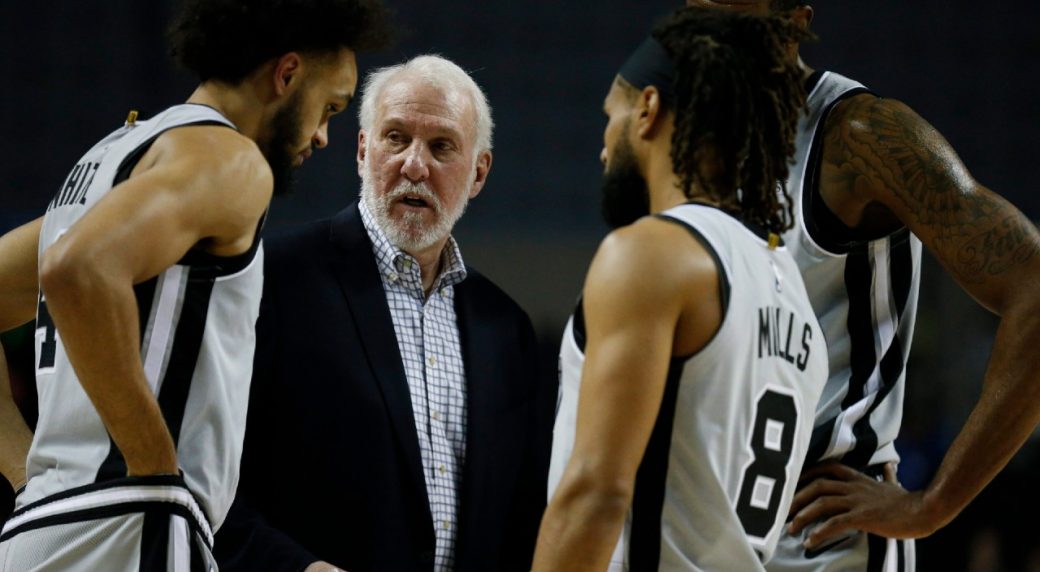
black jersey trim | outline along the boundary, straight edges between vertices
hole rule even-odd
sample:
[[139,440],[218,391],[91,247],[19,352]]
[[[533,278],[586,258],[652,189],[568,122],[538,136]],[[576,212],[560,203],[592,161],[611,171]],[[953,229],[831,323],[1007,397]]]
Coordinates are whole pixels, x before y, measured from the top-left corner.
[[[719,282],[720,302],[721,308],[720,325],[713,336],[703,347],[708,346],[718,334],[728,312],[729,303],[731,292],[731,284],[724,265],[716,250],[708,239],[696,228],[684,220],[669,215],[659,214],[653,216],[660,220],[676,224],[684,228],[702,245],[712,258],[716,266]],[[682,359],[689,359],[692,355],[683,357]]]
[[[202,343],[214,281],[208,278],[199,278],[198,274],[205,272],[190,268],[184,297],[173,338],[168,365],[159,386],[158,400],[162,414],[176,446],[178,443],[188,395]],[[95,477],[95,483],[102,483],[125,476],[127,469],[124,457],[115,442],[109,437],[109,452],[99,468]],[[141,325],[142,332],[147,326],[150,315],[145,315],[145,321]],[[152,286],[153,296],[156,291]]]
[[632,508],[632,521],[629,548],[629,562],[631,570],[658,570],[660,561],[662,516],[672,437],[680,378],[685,364],[684,359],[671,359],[660,409],[636,477]]
[[[719,206],[694,199],[692,199],[682,204],[706,207],[714,209],[738,222],[750,232],[763,241],[768,243],[771,234],[775,234],[758,224],[754,222],[746,220],[737,213],[732,212]],[[783,238],[777,234],[778,246],[785,246]],[[672,217],[664,213],[654,214],[655,218]]]
[[582,354],[585,354],[586,336],[586,331],[583,307],[583,297],[579,296],[573,315],[572,329],[574,341]]
[[11,520],[33,509],[55,502],[97,491],[122,487],[137,486],[173,486],[188,489],[182,475],[162,474],[161,475],[127,476],[101,483],[96,483],[74,487],[37,500],[11,513],[7,519]]
[[826,452],[832,438],[837,422],[837,417],[829,419],[822,424],[814,428],[811,434],[810,441],[805,461],[802,468],[808,467],[818,462]]
[[[867,245],[858,245],[847,255],[844,272],[844,281],[849,303],[846,327],[850,337],[850,370],[847,392],[841,407],[842,412],[863,398],[867,381],[875,366],[877,357],[875,352],[871,289],[873,273]],[[837,418],[833,417],[814,428],[810,438],[810,444],[804,466],[810,466],[821,460],[830,443],[837,424]]]
[[195,538],[189,538],[190,563],[188,568],[193,572],[209,572],[212,570],[203,557],[201,548],[199,545],[199,541]]
[[867,572],[883,572],[886,559],[887,559],[887,539],[873,534],[868,534],[868,553]]
[[[149,500],[121,501],[117,500],[112,503],[90,508],[67,511],[41,518],[32,519],[17,527],[7,530],[0,538],[1,542],[27,531],[54,525],[65,524],[141,512],[156,511],[168,514],[178,514],[184,517],[192,530],[208,543],[209,532],[203,529],[202,525],[188,507],[178,502],[166,500]],[[162,474],[160,475],[126,476],[101,483],[96,483],[74,487],[35,501],[13,512],[7,519],[8,523],[35,509],[101,491],[139,487],[160,486],[180,488],[190,494],[201,512],[203,507],[187,486],[182,475]]]
[[[890,284],[879,286],[889,288],[895,303],[895,318],[896,322],[891,343],[888,347],[882,349],[883,354],[880,363],[876,364],[879,369],[880,385],[875,398],[866,412],[853,426],[855,444],[852,449],[843,456],[842,461],[851,466],[861,466],[869,463],[878,446],[878,436],[870,421],[873,414],[890,393],[904,373],[905,367],[903,345],[898,326],[903,317],[912,282],[913,262],[910,240],[895,241],[889,238],[887,241]],[[866,378],[863,378],[863,385],[858,388],[859,399],[864,398]],[[862,285],[870,296],[871,280],[867,279]],[[873,349],[873,336],[876,325],[871,321],[871,335],[870,344]],[[873,299],[865,310],[873,315]],[[852,339],[852,350],[855,350],[855,342],[865,343],[865,341]],[[843,409],[853,404],[847,398],[843,405]],[[850,317],[852,312],[852,302],[850,297]]]
[[193,268],[189,272],[181,312],[174,335],[167,369],[159,387],[158,396],[159,405],[175,445],[178,444],[189,391],[202,344],[214,282],[212,278],[201,276],[206,271]]
[[139,572],[146,572],[164,570],[168,567],[168,551],[170,543],[170,517],[168,513],[157,511],[153,509],[145,509],[140,540],[140,555]]
[[200,271],[202,276],[214,279],[233,275],[247,268],[253,261],[261,243],[261,234],[267,218],[268,211],[266,209],[258,222],[250,248],[246,251],[240,254],[232,256],[219,256],[199,250],[191,250],[176,264],[190,266]]
[[913,259],[913,234],[905,227],[889,237],[890,259],[891,269],[890,276],[892,291],[895,297],[897,315],[901,322],[905,312],[907,303],[913,287],[914,264]]
[[[896,327],[891,345],[883,349],[880,361],[875,344],[876,323],[874,317],[874,302],[872,290],[876,262],[870,255],[870,245],[861,244],[854,247],[846,258],[844,277],[845,287],[848,298],[848,314],[846,324],[850,342],[850,368],[847,391],[841,405],[841,411],[845,411],[865,397],[867,384],[875,368],[880,367],[881,385],[872,404],[860,419],[853,424],[854,446],[840,458],[847,465],[858,468],[865,467],[878,448],[878,436],[871,423],[871,416],[895,386],[904,370],[903,342]],[[891,289],[897,308],[897,320],[902,320],[912,285],[913,263],[910,240],[888,239]],[[836,430],[837,417],[833,417],[813,429],[804,466],[810,466],[823,458]]]
[[58,525],[75,523],[136,513],[147,513],[152,512],[168,514],[174,514],[184,517],[188,523],[191,530],[200,537],[205,538],[205,534],[188,508],[178,503],[161,501],[133,501],[122,503],[118,503],[87,509],[58,514],[48,517],[33,520],[10,530],[0,536],[0,542],[4,542],[18,535],[29,531]]
[[136,302],[138,306],[139,327],[140,343],[144,344],[144,337],[151,315],[152,309],[155,303],[155,299],[158,282],[158,276],[157,276],[133,286]]
[[806,172],[803,182],[801,205],[802,215],[806,230],[811,239],[822,248],[834,254],[846,254],[855,246],[870,239],[847,227],[830,210],[823,201],[819,188],[820,173],[822,166],[822,151],[826,121],[833,108],[839,103],[851,97],[862,94],[874,94],[865,87],[857,87],[842,93],[825,107],[816,126],[811,147],[806,160]]
[[[144,337],[150,320],[152,309],[156,302],[155,297],[157,293],[158,276],[134,286],[135,299],[138,307],[140,344],[143,352]],[[125,461],[118,447],[109,434],[109,451],[106,457],[96,472],[94,482],[100,482],[125,476],[127,471]]]
[[859,245],[850,252],[846,260],[844,279],[849,302],[846,327],[850,337],[850,375],[848,391],[842,403],[842,409],[846,409],[864,398],[866,384],[877,362],[874,339],[875,327],[873,317],[873,299],[871,294],[874,270],[867,245]]
[[[841,404],[842,412],[864,398],[866,394],[866,386],[877,363],[877,358],[874,336],[876,327],[873,318],[872,282],[874,270],[867,245],[858,245],[847,255],[844,275],[845,285],[849,301],[846,327],[850,337],[850,370],[847,393]],[[856,438],[874,442],[876,448],[876,433],[871,440],[870,412],[855,423],[854,430],[861,432]],[[855,466],[867,463],[859,459],[860,454],[847,455],[842,458],[848,464]],[[858,440],[854,448],[867,444]],[[875,451],[872,446],[870,456]]]
[[804,84],[805,92],[810,95],[816,87],[820,82],[826,71],[822,70],[814,70],[806,80]]
[[[862,533],[855,532],[848,536],[844,537],[830,543],[824,545],[814,550],[806,549],[803,552],[804,559],[813,560],[823,555],[832,550],[843,547],[851,541],[855,539],[856,535]],[[791,522],[789,518],[787,522]]]

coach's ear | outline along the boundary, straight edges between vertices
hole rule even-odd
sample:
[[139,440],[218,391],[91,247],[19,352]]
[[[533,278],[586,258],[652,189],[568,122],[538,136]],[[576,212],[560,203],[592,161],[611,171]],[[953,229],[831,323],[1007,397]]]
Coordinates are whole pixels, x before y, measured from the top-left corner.
[[356,158],[359,178],[362,174],[364,168],[367,150],[366,145],[366,134],[364,129],[360,129],[358,135],[358,148]]
[[474,168],[474,177],[469,196],[470,199],[475,198],[483,188],[486,182],[488,174],[490,170],[492,162],[492,152],[489,150],[485,150],[478,154]]

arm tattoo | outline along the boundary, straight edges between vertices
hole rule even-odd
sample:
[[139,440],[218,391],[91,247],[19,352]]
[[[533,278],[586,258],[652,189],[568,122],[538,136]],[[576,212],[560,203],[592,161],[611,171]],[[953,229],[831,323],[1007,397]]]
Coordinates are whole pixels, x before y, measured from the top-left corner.
[[872,200],[883,203],[920,237],[960,280],[971,283],[981,283],[1033,258],[1040,249],[1040,238],[1033,223],[1004,199],[977,184],[944,138],[908,107],[898,102],[862,96],[851,99],[836,109],[828,121],[830,128],[825,142],[830,175],[824,183],[843,192],[866,191]]

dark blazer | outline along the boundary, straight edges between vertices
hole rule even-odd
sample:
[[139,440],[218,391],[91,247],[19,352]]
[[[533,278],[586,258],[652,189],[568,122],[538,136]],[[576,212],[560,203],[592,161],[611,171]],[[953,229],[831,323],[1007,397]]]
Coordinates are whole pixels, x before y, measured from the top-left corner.
[[[240,483],[235,504],[216,538],[216,553],[222,571],[297,571],[320,559],[351,571],[432,571],[435,540],[408,387],[384,291],[369,241],[355,203],[334,217],[266,241],[265,281]],[[467,278],[456,286],[455,303],[466,373],[468,414],[467,451],[461,478],[455,557],[456,571],[528,570],[544,504],[555,385],[539,381],[535,340],[531,323],[521,308],[487,279],[469,268]]]

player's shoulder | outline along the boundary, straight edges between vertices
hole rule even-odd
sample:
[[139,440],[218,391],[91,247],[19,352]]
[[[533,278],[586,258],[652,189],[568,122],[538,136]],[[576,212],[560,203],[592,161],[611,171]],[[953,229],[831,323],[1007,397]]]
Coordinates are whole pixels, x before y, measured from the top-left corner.
[[255,221],[267,208],[274,190],[274,179],[270,166],[254,141],[234,130],[222,125],[191,125],[169,130],[159,136],[142,159],[143,171],[155,168],[165,168],[174,180],[183,181],[186,186],[202,189],[211,208],[219,210],[229,220],[244,228],[255,226]]
[[660,216],[645,216],[628,225],[613,230],[604,238],[598,250],[606,255],[628,257],[639,254],[638,258],[646,263],[653,264],[668,258],[674,254],[674,245],[670,242],[689,233],[680,226]]
[[867,92],[851,96],[837,103],[827,118],[826,125],[828,131],[836,130],[849,135],[868,133],[874,135],[899,136],[903,129],[912,129],[924,121],[910,106],[898,99],[878,96],[872,93]]
[[155,141],[149,151],[155,161],[176,161],[191,164],[194,171],[200,175],[212,177],[235,188],[271,187],[273,183],[271,168],[255,141],[235,130],[223,125],[188,125],[163,132]]
[[673,220],[655,216],[646,216],[631,224],[613,231],[605,237],[596,253],[590,273],[590,278],[601,281],[631,282],[648,293],[664,293],[672,289],[681,289],[690,284],[703,280],[716,280],[718,270],[708,246],[696,237],[686,225],[678,224]]

